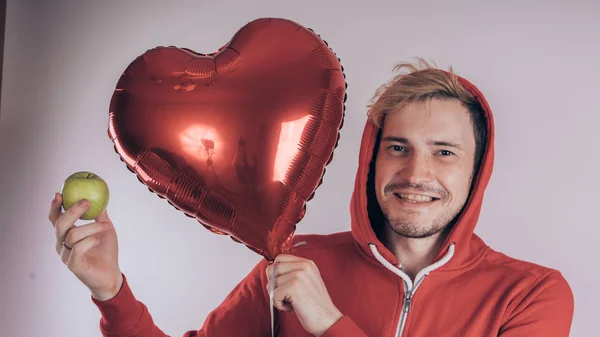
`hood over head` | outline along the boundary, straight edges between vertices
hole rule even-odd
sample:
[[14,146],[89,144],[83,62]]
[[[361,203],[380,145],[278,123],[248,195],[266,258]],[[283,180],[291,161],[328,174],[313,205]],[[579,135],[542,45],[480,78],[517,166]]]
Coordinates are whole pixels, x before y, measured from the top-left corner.
[[[472,94],[481,106],[484,112],[486,131],[486,135],[482,158],[478,172],[475,172],[469,197],[446,238],[434,261],[438,261],[447,251],[450,245],[454,243],[455,252],[451,260],[440,269],[457,269],[469,264],[476,257],[481,249],[481,244],[476,244],[474,233],[481,209],[484,193],[490,179],[493,168],[494,154],[494,122],[492,112],[484,96],[476,86],[458,75],[453,75],[458,78],[460,84]],[[369,177],[374,169],[374,155],[381,129],[368,120],[364,128],[359,155],[359,163],[350,205],[351,217],[351,228],[353,237],[364,253],[371,258],[375,258],[369,244],[374,244],[381,255],[393,265],[398,266],[399,262],[392,252],[386,248],[377,237],[375,228],[381,224],[373,223],[370,217],[376,207],[379,211],[379,206],[375,198],[373,182]]]

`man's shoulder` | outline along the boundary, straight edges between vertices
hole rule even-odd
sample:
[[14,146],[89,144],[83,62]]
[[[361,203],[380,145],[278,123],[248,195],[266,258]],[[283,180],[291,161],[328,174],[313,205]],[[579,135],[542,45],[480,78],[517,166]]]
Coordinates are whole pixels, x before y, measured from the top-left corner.
[[486,268],[496,269],[508,277],[522,280],[529,279],[535,283],[539,282],[547,278],[564,280],[564,278],[559,270],[551,267],[523,259],[514,257],[502,252],[490,248],[485,258],[487,262]]
[[493,286],[495,290],[500,291],[505,290],[504,296],[511,299],[506,311],[506,320],[529,309],[529,313],[524,316],[531,315],[537,311],[539,315],[545,315],[544,310],[552,312],[564,312],[566,316],[572,315],[572,311],[574,300],[573,292],[571,287],[561,271],[555,268],[513,257],[501,252],[489,248],[485,258],[486,263],[480,264],[486,277],[494,278]]
[[308,254],[321,254],[347,251],[349,249],[354,249],[355,244],[352,235],[350,231],[346,231],[344,232],[340,232],[329,234],[299,234],[294,236],[292,254],[302,256]]

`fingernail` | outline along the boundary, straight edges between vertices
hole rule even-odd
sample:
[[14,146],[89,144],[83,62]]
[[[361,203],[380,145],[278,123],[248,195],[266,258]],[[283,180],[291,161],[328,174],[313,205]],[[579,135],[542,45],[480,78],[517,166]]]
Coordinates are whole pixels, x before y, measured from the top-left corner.
[[84,199],[80,201],[79,204],[80,206],[84,207],[88,206],[88,200]]

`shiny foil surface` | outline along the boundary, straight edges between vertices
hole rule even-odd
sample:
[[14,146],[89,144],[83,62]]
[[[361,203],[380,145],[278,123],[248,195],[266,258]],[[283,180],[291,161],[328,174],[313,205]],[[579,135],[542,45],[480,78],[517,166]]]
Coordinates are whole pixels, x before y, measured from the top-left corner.
[[261,18],[247,24],[237,31],[229,42],[213,54],[201,54],[185,48],[157,47],[136,58],[125,70],[118,82],[110,103],[108,132],[118,154],[132,172],[153,192],[213,232],[227,235],[270,260],[289,250],[296,225],[304,216],[306,205],[322,181],[326,166],[332,158],[343,122],[346,96],[346,81],[340,61],[318,34],[296,23],[285,19]]

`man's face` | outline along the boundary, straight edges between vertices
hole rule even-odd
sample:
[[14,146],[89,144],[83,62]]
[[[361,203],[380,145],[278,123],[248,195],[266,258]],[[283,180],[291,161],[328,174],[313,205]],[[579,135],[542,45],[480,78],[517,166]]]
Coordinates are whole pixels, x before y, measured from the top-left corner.
[[425,102],[412,103],[399,110],[388,114],[383,125],[382,136],[375,167],[375,192],[379,204],[392,230],[401,236],[413,238],[423,238],[439,233],[458,215],[468,198],[474,165],[475,143],[473,128],[468,110],[457,100],[448,100],[435,99]]

